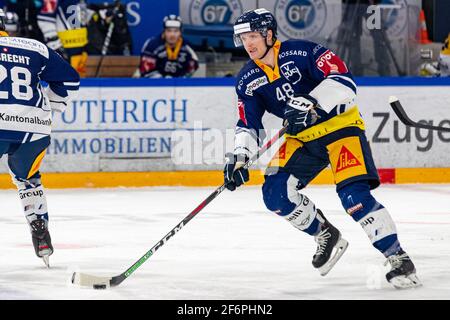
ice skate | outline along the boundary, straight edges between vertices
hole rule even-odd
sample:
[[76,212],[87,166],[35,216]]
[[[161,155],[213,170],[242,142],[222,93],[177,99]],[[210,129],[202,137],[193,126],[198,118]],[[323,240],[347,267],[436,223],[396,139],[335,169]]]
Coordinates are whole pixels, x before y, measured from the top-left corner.
[[390,262],[391,269],[386,275],[387,281],[393,285],[397,289],[405,289],[419,287],[422,285],[416,274],[415,266],[408,255],[402,249],[396,253],[388,257],[388,259],[385,263],[386,266]]
[[324,276],[329,272],[341,257],[347,248],[349,243],[344,239],[342,239],[340,231],[336,228],[323,216],[322,212],[318,209],[318,214],[325,222],[322,224],[320,232],[315,236],[315,240],[317,244],[317,250],[313,258],[312,263],[314,267],[318,269],[321,275]]
[[40,258],[42,258],[45,264],[48,268],[50,267],[49,262],[49,257],[53,252],[53,247],[51,242],[51,238],[45,220],[41,219],[36,219],[30,223],[31,230],[32,236],[32,240],[36,255]]

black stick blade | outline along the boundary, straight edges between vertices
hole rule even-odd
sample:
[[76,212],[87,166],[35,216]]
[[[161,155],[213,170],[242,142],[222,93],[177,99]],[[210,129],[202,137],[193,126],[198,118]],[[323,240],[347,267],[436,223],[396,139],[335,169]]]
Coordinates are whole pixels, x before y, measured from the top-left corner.
[[450,127],[437,126],[429,125],[425,123],[416,122],[409,118],[400,102],[398,98],[392,96],[389,98],[389,102],[392,108],[397,116],[404,125],[425,129],[442,131],[443,132],[450,132]]

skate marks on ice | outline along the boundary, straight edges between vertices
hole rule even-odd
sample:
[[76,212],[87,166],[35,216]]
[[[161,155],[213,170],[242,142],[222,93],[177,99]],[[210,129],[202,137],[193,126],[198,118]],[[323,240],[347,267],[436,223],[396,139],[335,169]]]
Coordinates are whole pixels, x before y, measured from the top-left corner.
[[76,288],[67,283],[72,271],[79,270],[101,276],[111,276],[121,272],[138,258],[184,217],[206,196],[211,192],[211,188],[154,188],[82,190],[49,190],[50,228],[56,249],[50,269],[45,268],[32,250],[30,235],[20,209],[15,191],[2,191],[0,197],[2,221],[2,239],[4,246],[0,258],[0,298],[5,299],[356,299],[447,299],[450,295],[450,281],[446,273],[450,260],[450,231],[446,223],[450,222],[448,198],[449,185],[425,186],[434,190],[409,190],[408,185],[384,186],[374,191],[376,198],[389,209],[398,228],[400,241],[414,260],[423,288],[397,291],[383,278],[389,268],[383,266],[384,258],[374,250],[360,226],[344,213],[333,186],[308,188],[303,192],[316,203],[349,242],[348,250],[326,277],[322,277],[310,264],[316,247],[313,239],[295,229],[288,223],[265,209],[259,187],[247,187],[232,193],[226,191],[212,203],[147,262],[119,287],[101,291]]

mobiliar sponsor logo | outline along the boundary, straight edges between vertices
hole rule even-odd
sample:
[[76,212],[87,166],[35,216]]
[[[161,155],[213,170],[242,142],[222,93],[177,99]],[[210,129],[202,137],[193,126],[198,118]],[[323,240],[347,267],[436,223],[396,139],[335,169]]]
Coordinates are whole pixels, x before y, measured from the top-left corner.
[[131,157],[135,158],[156,157],[164,156],[166,158],[170,158],[172,146],[171,134],[155,133],[150,134],[145,132],[138,134],[134,133],[120,133],[120,135],[114,134],[110,137],[69,137],[64,137],[60,134],[52,138],[51,146],[48,149],[48,154],[61,155],[92,154],[94,155],[99,154],[106,158],[127,158]]

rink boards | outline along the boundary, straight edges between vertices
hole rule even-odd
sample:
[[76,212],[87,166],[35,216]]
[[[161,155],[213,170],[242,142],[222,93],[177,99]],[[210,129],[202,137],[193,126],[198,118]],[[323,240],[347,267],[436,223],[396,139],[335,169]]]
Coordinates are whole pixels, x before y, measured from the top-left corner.
[[[238,117],[237,98],[234,89],[235,78],[198,79],[84,79],[78,96],[68,107],[64,114],[55,114],[52,141],[42,167],[48,187],[96,187],[170,185],[216,185],[221,182],[221,172],[224,153],[233,147],[233,128]],[[381,178],[386,183],[439,182],[450,182],[450,134],[406,127],[399,122],[388,103],[389,95],[397,95],[413,120],[423,120],[430,124],[450,126],[450,79],[402,78],[357,78],[359,108],[365,120],[367,134]],[[281,123],[279,119],[266,114],[264,121],[268,136],[272,136]],[[271,156],[267,154],[257,166],[252,182],[259,185],[263,178],[261,173]],[[331,173],[327,170],[313,182],[324,184],[333,183]],[[0,175],[0,188],[11,187],[8,175]],[[8,172],[3,164],[0,172]]]

